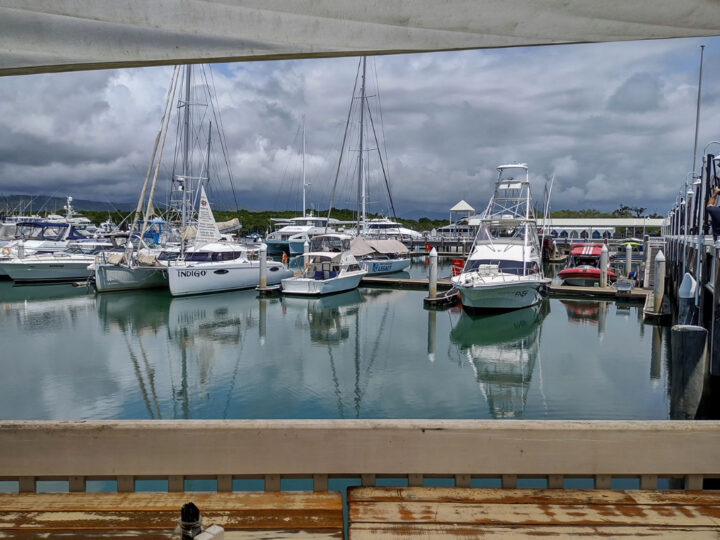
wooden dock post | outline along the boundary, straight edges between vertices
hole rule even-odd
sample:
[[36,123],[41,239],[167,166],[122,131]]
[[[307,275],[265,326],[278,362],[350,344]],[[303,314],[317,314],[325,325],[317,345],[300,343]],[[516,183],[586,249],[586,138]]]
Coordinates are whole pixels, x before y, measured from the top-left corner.
[[674,325],[671,330],[671,356],[671,379],[670,418],[675,420],[682,419],[694,419],[702,396],[703,385],[706,366],[707,346],[706,346],[708,330],[700,326],[686,325]]
[[267,246],[263,243],[260,248],[259,255],[259,288],[263,289],[267,288]]
[[429,255],[430,264],[429,277],[429,298],[434,299],[437,295],[437,267],[438,255],[436,249],[432,248]]
[[607,245],[603,245],[601,250],[600,263],[600,269],[601,273],[600,278],[600,287],[603,288],[607,287],[608,265],[608,250]]
[[653,287],[654,311],[660,314],[663,300],[665,281],[666,258],[661,250],[656,256],[655,261],[655,273]]

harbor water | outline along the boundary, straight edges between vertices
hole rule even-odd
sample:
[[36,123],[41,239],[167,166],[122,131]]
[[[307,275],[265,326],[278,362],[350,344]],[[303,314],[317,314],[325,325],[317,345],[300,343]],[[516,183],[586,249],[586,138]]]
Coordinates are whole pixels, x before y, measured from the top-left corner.
[[[294,419],[375,418],[480,419],[663,419],[679,417],[670,382],[669,327],[643,325],[641,304],[553,298],[534,308],[483,317],[470,317],[459,308],[435,312],[421,308],[425,291],[364,288],[318,299],[283,297],[259,299],[255,290],[176,298],[163,290],[100,294],[67,285],[21,286],[0,282],[0,368],[6,375],[5,391],[0,395],[1,419]],[[423,275],[426,269],[421,259],[410,268],[410,275]]]

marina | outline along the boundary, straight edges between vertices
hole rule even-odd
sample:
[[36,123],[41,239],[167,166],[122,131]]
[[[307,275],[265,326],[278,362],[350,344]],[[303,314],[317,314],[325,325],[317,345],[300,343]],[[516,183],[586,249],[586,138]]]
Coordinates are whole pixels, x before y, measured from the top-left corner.
[[[0,185],[6,193],[0,219],[0,365],[7,382],[0,396],[0,538],[309,539],[608,537],[718,538],[720,521],[720,158],[715,153],[718,70],[706,74],[709,96],[702,95],[705,46],[714,68],[720,31],[717,7],[705,1],[608,3],[601,12],[587,0],[564,1],[372,3],[362,9],[347,0],[279,2],[259,6],[247,1],[82,3],[74,0],[4,5],[0,4],[0,84],[8,97],[0,105]],[[691,112],[695,118],[693,162],[689,165]],[[697,47],[700,53],[697,87],[692,79]]]

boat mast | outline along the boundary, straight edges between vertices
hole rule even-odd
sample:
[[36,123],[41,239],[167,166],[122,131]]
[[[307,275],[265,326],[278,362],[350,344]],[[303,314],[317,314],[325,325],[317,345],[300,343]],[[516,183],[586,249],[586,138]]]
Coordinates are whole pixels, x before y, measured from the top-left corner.
[[306,140],[305,135],[305,117],[303,114],[302,133],[302,206],[302,216],[306,218],[306,188],[305,161]]
[[191,73],[192,67],[188,64],[185,69],[185,87],[184,118],[183,149],[183,167],[182,171],[183,177],[182,185],[183,189],[182,198],[182,205],[181,224],[183,227],[187,226],[189,218],[187,210],[188,201],[189,175],[190,177],[189,162],[190,124],[190,103]]
[[366,210],[366,188],[363,175],[363,141],[364,119],[365,95],[366,69],[366,57],[363,57],[363,62],[361,88],[360,111],[360,137],[358,167],[358,205],[360,213],[358,218],[357,231],[359,236],[362,222],[362,229],[365,230]]
[[212,121],[209,122],[209,127],[207,147],[206,170],[205,180],[209,183],[209,179],[210,177],[209,173],[210,165],[210,159],[211,141],[212,125]]

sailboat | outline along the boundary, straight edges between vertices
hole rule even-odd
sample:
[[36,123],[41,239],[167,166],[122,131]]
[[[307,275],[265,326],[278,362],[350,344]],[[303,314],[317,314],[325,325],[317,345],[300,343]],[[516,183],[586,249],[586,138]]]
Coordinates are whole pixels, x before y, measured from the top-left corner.
[[[366,68],[367,60],[364,56],[361,61],[359,108],[359,142],[357,172],[358,192],[358,216],[355,234],[357,238],[353,243],[352,251],[363,269],[370,275],[384,274],[405,270],[411,263],[408,249],[402,244],[397,221],[383,220],[368,220],[367,215],[368,186],[367,167],[364,161],[365,144],[365,118],[366,110],[375,138],[375,144],[391,207],[394,211],[386,170],[371,113],[366,92]],[[391,237],[389,233],[393,229],[398,231],[397,236]],[[349,115],[345,134],[351,121]],[[353,91],[353,103],[355,100],[355,91]],[[342,148],[340,159],[342,161]]]
[[[204,188],[202,186],[196,234],[193,246],[183,251],[179,259],[170,263],[167,269],[170,293],[174,296],[180,296],[258,287],[260,263],[257,256],[260,246],[250,248],[246,245],[228,241],[221,235],[212,213]],[[267,261],[267,284],[277,284],[283,279],[294,275],[281,262]]]
[[[463,307],[469,311],[521,309],[539,303],[550,280],[543,277],[540,245],[537,232],[537,227],[531,201],[528,167],[523,163],[498,166],[498,177],[493,195],[482,217],[477,234],[462,272],[451,279],[453,286],[459,290]],[[515,179],[516,172],[520,172],[520,177]]]

